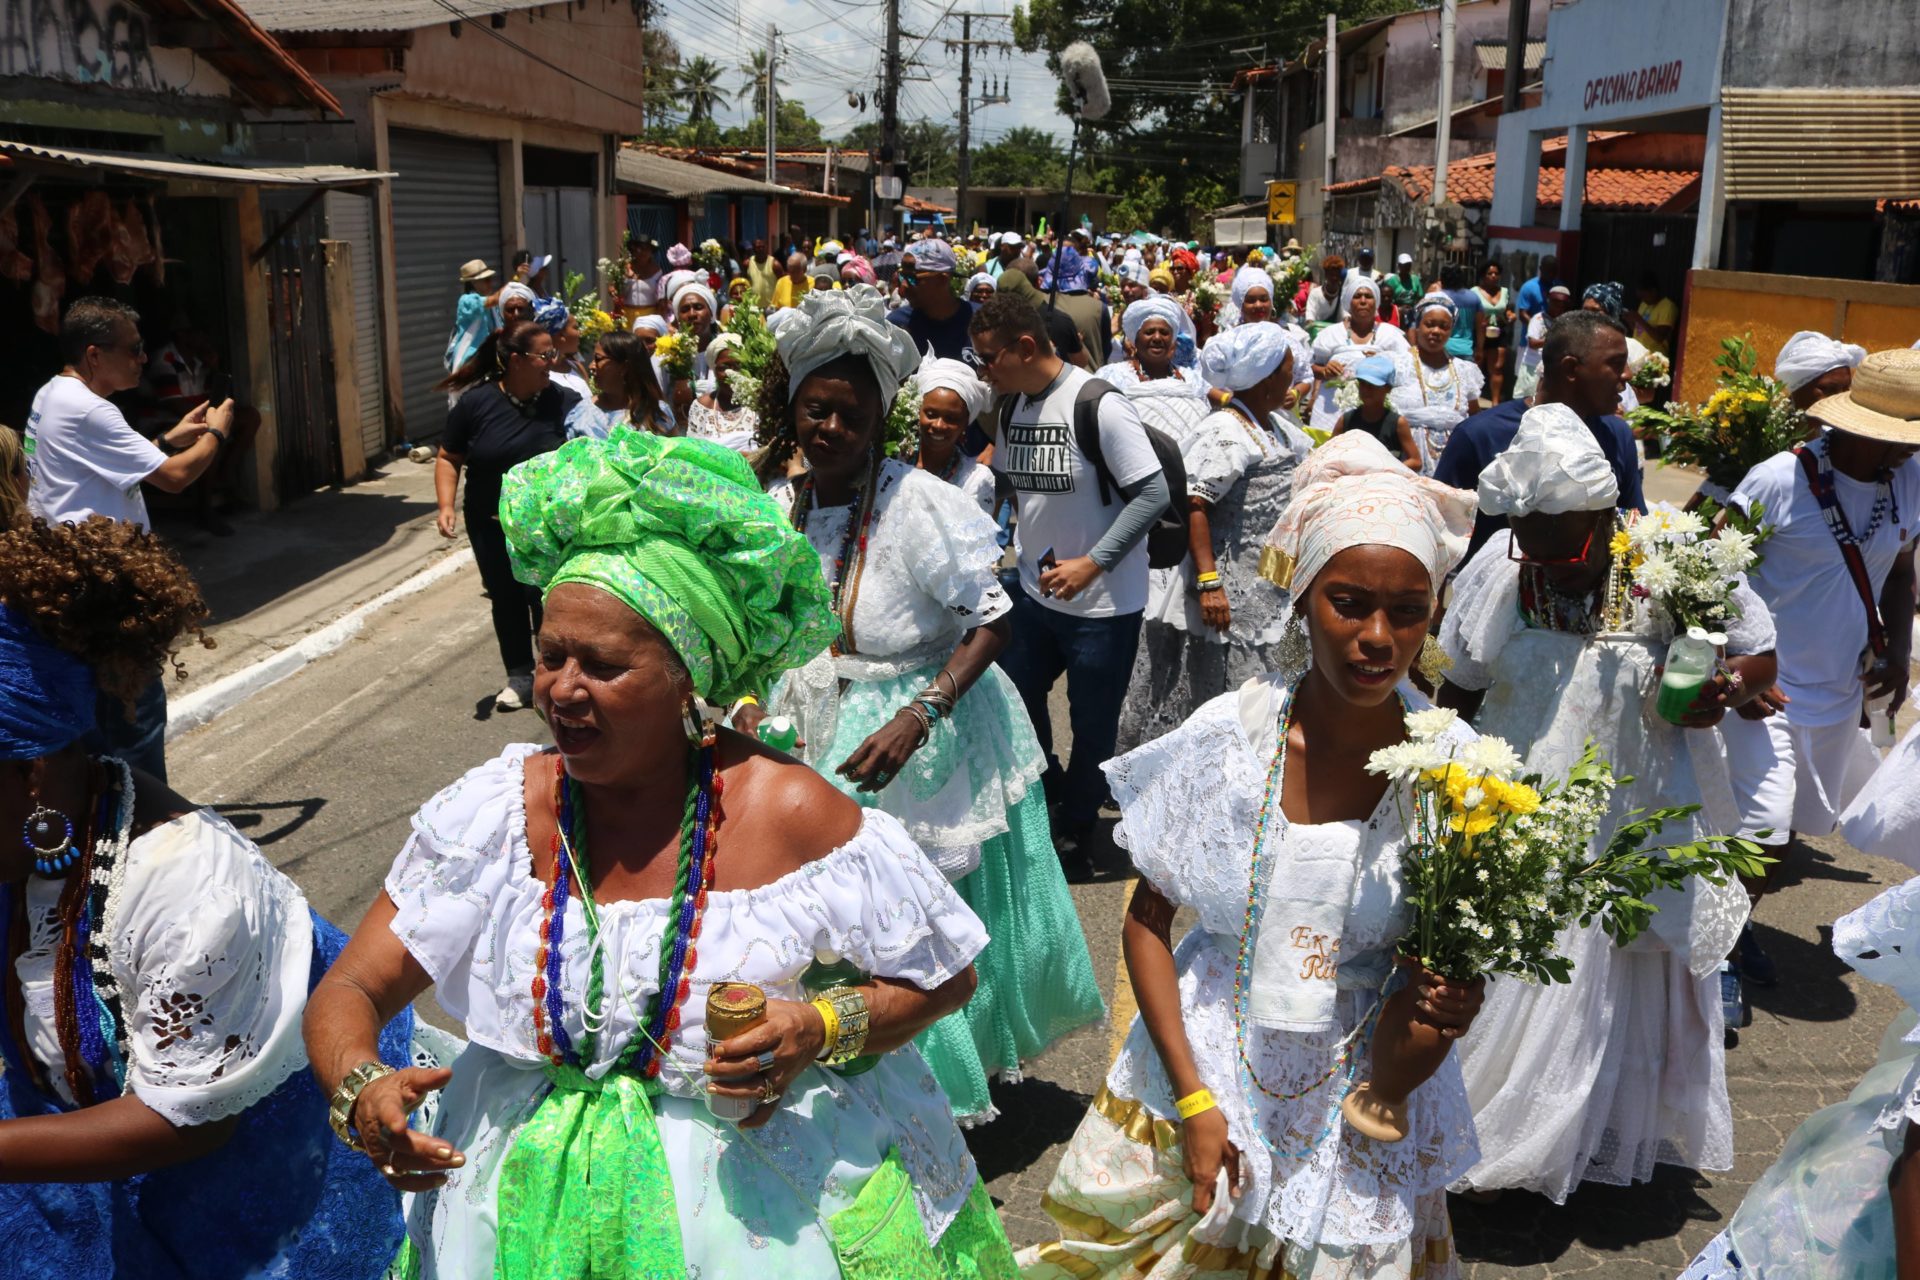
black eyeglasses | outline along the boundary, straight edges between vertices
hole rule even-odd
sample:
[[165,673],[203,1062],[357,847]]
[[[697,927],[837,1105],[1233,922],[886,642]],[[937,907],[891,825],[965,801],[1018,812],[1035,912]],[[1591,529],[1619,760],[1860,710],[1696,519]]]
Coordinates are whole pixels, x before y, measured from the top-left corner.
[[978,369],[984,370],[989,369],[1003,356],[1013,348],[1009,345],[991,353],[983,353],[976,347],[969,346],[963,349],[963,357],[966,363]]

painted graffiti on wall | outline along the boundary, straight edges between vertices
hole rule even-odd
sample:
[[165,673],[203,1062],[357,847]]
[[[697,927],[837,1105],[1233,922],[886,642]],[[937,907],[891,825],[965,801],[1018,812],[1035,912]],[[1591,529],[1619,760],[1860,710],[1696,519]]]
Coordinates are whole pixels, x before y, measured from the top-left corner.
[[120,0],[0,0],[0,74],[50,78],[136,89],[165,88],[154,61],[147,18],[143,12]]

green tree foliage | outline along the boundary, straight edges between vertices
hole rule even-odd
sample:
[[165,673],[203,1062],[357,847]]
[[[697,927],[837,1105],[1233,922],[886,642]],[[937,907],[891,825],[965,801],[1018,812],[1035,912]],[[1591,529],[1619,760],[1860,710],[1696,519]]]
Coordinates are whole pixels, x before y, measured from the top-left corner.
[[[740,74],[739,88],[736,101],[748,106],[750,115],[765,118],[767,52],[764,48],[751,51],[750,56],[737,66]],[[778,93],[784,94],[789,83],[776,73],[775,86]]]
[[[1126,197],[1122,204],[1141,225],[1184,233],[1194,225],[1194,210],[1204,213],[1238,189],[1242,100],[1230,91],[1234,74],[1259,60],[1231,50],[1265,45],[1268,63],[1298,56],[1309,42],[1323,34],[1326,11],[1337,12],[1342,27],[1385,14],[1420,7],[1420,0],[1185,0],[1174,6],[1162,0],[1027,0],[1014,14],[1014,38],[1024,50],[1048,52],[1049,65],[1057,69],[1057,51],[1076,40],[1088,40],[1100,51],[1115,105],[1107,117],[1082,129],[1081,144],[1093,175],[1088,189],[1104,189]],[[1058,97],[1062,112],[1071,109],[1064,88]],[[1158,202],[1149,213],[1144,201]]]
[[[826,145],[819,121],[808,114],[801,102],[791,99],[780,99],[777,104],[776,125],[776,148],[817,149]],[[765,116],[756,114],[743,125],[722,130],[717,145],[758,150],[765,146]]]
[[[1022,126],[1011,129],[995,142],[973,147],[971,154],[971,181],[977,186],[1040,186],[1064,189],[1068,157],[1066,151],[1051,134],[1037,128]],[[1084,181],[1088,176],[1083,169],[1077,187],[1090,189]]]
[[[957,180],[957,132],[951,125],[927,120],[902,123],[899,135],[900,158],[909,168],[908,186],[953,186]],[[881,131],[878,122],[866,122],[852,128],[838,143],[844,149],[877,153],[880,147]]]
[[721,87],[723,68],[702,54],[682,65],[677,73],[679,97],[686,103],[688,122],[692,124],[713,121],[716,107],[729,106],[731,95]]

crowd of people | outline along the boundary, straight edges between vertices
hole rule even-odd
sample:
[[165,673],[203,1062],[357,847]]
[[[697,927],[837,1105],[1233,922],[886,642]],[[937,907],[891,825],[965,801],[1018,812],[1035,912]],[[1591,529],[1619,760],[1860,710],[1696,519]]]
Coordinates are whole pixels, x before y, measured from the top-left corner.
[[[108,397],[141,381],[138,316],[82,299],[64,320],[65,369],[40,392],[22,451],[0,434],[0,819],[23,842],[0,858],[9,963],[0,1044],[0,1235],[20,1276],[587,1277],[1443,1277],[1459,1273],[1445,1197],[1647,1181],[1657,1164],[1724,1172],[1736,1155],[1725,1065],[1747,1016],[1745,986],[1785,981],[1750,927],[1766,879],[1694,879],[1655,894],[1650,927],[1629,944],[1574,920],[1556,938],[1570,981],[1433,971],[1407,942],[1410,781],[1375,765],[1414,737],[1475,760],[1513,743],[1515,770],[1564,778],[1592,743],[1619,775],[1596,844],[1640,811],[1679,807],[1680,839],[1830,836],[1920,865],[1920,730],[1879,757],[1909,679],[1920,474],[1920,350],[1872,352],[1797,333],[1775,362],[1804,419],[1804,438],[1698,511],[1646,502],[1641,442],[1619,415],[1637,353],[1670,351],[1678,315],[1650,280],[1631,313],[1617,283],[1572,294],[1551,258],[1511,291],[1498,268],[1382,271],[1284,248],[1247,259],[1088,233],[806,243],[743,252],[636,241],[600,297],[554,299],[534,258],[503,285],[483,260],[468,262],[447,351],[448,420],[434,466],[441,533],[470,539],[507,679],[496,705],[537,710],[550,743],[517,743],[425,799],[376,899],[349,939],[226,820],[165,786],[164,678],[208,612],[178,556],[150,532],[139,486],[184,487],[215,464],[234,429],[232,404],[195,403],[175,423],[136,427]],[[1905,1275],[1920,1263],[1920,1036],[1907,1036],[1845,1105],[1811,1119],[1688,1277]],[[1060,1237],[1015,1253],[962,1133],[997,1120],[991,1087],[1106,1010],[1068,886],[1106,860],[1101,812],[1137,877],[1122,942],[1138,1010],[1044,1197]],[[1918,879],[1837,923],[1840,958],[1920,1002]],[[1351,1110],[1393,998],[1446,1047],[1384,1134]],[[1681,551],[1715,567],[1727,597],[1714,635],[1673,602]],[[1653,710],[1689,640],[1710,657],[1673,712]],[[412,1019],[430,990],[458,1038]],[[1064,676],[1071,748],[1054,734],[1052,692]]]

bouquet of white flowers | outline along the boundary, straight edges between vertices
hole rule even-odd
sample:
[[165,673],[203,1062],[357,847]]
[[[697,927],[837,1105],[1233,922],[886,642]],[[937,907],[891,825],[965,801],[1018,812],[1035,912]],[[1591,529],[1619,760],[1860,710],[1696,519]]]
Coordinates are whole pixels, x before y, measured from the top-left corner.
[[[1572,963],[1557,951],[1557,935],[1570,923],[1599,925],[1622,946],[1647,928],[1653,910],[1648,895],[1697,875],[1719,885],[1735,874],[1757,875],[1766,862],[1757,843],[1719,836],[1665,846],[1653,844],[1665,824],[1688,818],[1699,806],[1632,812],[1597,850],[1591,848],[1618,781],[1591,743],[1564,780],[1521,773],[1522,760],[1507,742],[1492,736],[1457,745],[1443,740],[1455,722],[1455,712],[1436,709],[1408,715],[1408,741],[1373,753],[1368,770],[1412,786],[1411,807],[1401,810],[1408,839],[1401,870],[1412,922],[1399,948],[1431,972],[1462,983],[1501,973],[1531,981],[1570,982]],[[1352,1092],[1342,1103],[1351,1122],[1367,1135],[1393,1142],[1405,1136],[1405,1097],[1439,1067],[1452,1043],[1414,1012],[1409,984],[1383,1006],[1374,1038],[1372,1079]]]
[[695,261],[704,269],[712,273],[719,274],[724,272],[727,260],[725,249],[717,239],[710,238],[701,242],[695,255]]
[[1611,545],[1617,571],[1630,576],[1632,597],[1643,600],[1682,633],[1692,627],[1721,633],[1740,613],[1732,598],[1740,576],[1757,562],[1757,534],[1732,522],[1715,537],[1707,521],[1697,514],[1678,510],[1666,504],[1659,504],[1624,525],[1614,534]]

